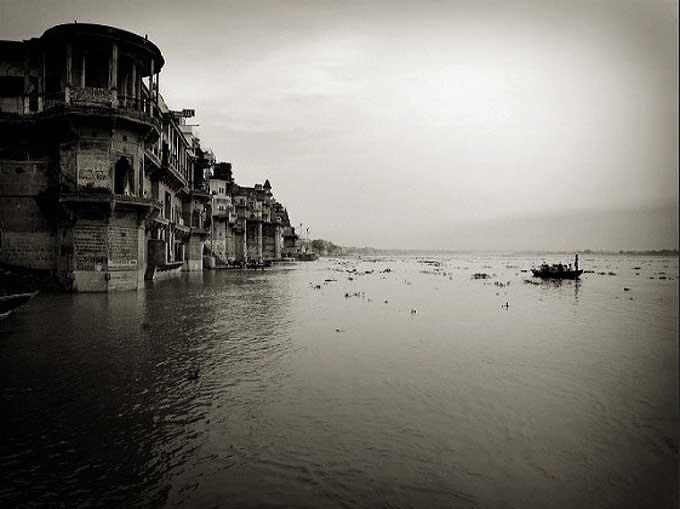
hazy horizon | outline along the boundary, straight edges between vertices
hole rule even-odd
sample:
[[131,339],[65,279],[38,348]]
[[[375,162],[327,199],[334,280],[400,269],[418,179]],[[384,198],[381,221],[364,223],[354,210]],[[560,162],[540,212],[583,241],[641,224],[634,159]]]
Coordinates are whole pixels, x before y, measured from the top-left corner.
[[150,0],[142,4],[77,1],[50,2],[5,0],[0,6],[0,40],[36,38],[52,25],[76,21],[111,25],[150,37],[167,60],[160,77],[161,93],[172,109],[195,108],[202,145],[214,150],[219,160],[232,161],[236,180],[245,186],[270,179],[276,197],[288,208],[292,223],[310,228],[311,236],[350,246],[468,250],[651,249],[678,248],[678,3],[667,1],[624,3],[616,1],[432,2],[232,2],[168,3]]

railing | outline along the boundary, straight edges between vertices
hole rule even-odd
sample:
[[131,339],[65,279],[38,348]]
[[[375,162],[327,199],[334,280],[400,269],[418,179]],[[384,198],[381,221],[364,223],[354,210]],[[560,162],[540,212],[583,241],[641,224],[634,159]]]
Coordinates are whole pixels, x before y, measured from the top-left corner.
[[69,89],[69,96],[71,104],[92,104],[108,106],[112,106],[113,95],[111,89],[107,88],[87,87],[73,87]]
[[[115,94],[113,89],[97,87],[69,87],[68,92],[68,103],[66,92],[62,91],[54,92],[44,95],[44,102],[43,109],[47,110],[56,106],[66,105],[97,106],[110,108],[114,107],[114,98]],[[161,114],[159,109],[155,102],[148,97],[118,96],[116,101],[118,109],[134,112],[136,112],[140,115],[153,118],[159,121],[161,120]]]
[[186,168],[178,168],[178,158],[174,154],[170,153],[169,148],[165,143],[162,150],[162,165],[169,170],[172,174],[176,176],[182,184],[186,186],[188,181]]
[[49,94],[45,94],[44,99],[44,109],[46,110],[59,105],[63,105],[65,102],[65,94],[63,90],[58,92],[54,92]]
[[122,109],[144,113],[146,114],[146,109],[145,105],[146,99],[141,98],[137,98],[130,96],[119,96],[118,101],[118,107]]

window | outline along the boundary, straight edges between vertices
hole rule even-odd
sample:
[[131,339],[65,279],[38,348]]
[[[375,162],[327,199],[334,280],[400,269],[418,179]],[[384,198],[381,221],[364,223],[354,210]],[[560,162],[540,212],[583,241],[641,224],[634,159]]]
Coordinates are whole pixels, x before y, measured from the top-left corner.
[[170,219],[171,213],[171,197],[170,193],[166,191],[165,194],[165,200],[164,215],[166,219]]

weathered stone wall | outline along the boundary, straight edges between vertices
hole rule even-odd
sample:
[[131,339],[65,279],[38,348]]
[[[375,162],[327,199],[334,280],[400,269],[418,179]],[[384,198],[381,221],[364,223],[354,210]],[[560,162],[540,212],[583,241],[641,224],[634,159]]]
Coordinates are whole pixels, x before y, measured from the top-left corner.
[[148,264],[156,266],[157,265],[164,265],[166,262],[166,246],[165,241],[158,239],[149,239],[147,242]]
[[231,224],[227,224],[225,235],[226,235],[225,241],[226,245],[226,256],[229,261],[233,261],[237,259],[236,249],[236,245],[238,242]]
[[275,240],[275,226],[270,223],[263,223],[263,258],[266,260],[272,260],[276,259]]
[[249,260],[258,260],[258,238],[257,234],[258,230],[258,223],[254,222],[248,222],[247,227],[247,255]]
[[113,190],[115,166],[118,161],[124,157],[130,165],[130,172],[127,178],[126,189],[127,193],[138,196],[144,196],[145,188],[143,178],[143,160],[144,146],[136,132],[123,129],[109,129],[98,126],[82,126],[79,130],[78,140],[60,145],[60,161],[62,169],[62,173],[67,179],[80,186],[99,188]]
[[244,233],[241,229],[237,231],[233,231],[234,249],[234,256],[235,260],[239,261],[244,259],[245,255],[244,248]]
[[73,289],[82,292],[91,292],[113,290],[128,290],[138,288],[143,280],[143,251],[139,244],[143,237],[143,231],[129,216],[121,215],[112,218],[110,223],[106,220],[78,220],[72,229],[73,257]]
[[53,217],[47,218],[44,211],[49,211],[55,206],[47,194],[49,180],[48,173],[48,162],[44,160],[36,161],[16,161],[0,160],[0,262],[22,267],[37,269],[56,270],[57,254],[56,228]]
[[189,239],[188,243],[185,246],[185,256],[186,260],[185,264],[189,271],[199,271],[203,270],[203,242],[202,238],[192,235]]
[[225,221],[216,221],[214,219],[211,229],[212,238],[208,242],[208,246],[211,247],[212,254],[217,257],[219,262],[225,262],[227,259],[227,227]]

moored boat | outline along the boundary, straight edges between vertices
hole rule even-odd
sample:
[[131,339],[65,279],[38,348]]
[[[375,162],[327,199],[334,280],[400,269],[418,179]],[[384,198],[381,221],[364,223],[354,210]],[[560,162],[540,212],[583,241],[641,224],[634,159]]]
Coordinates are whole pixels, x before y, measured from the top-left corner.
[[16,309],[22,306],[38,293],[36,290],[35,292],[19,293],[7,295],[0,295],[0,319],[3,319],[7,317]]
[[297,255],[297,260],[300,261],[314,261],[318,259],[318,254],[314,252],[308,251],[307,252],[301,253]]

